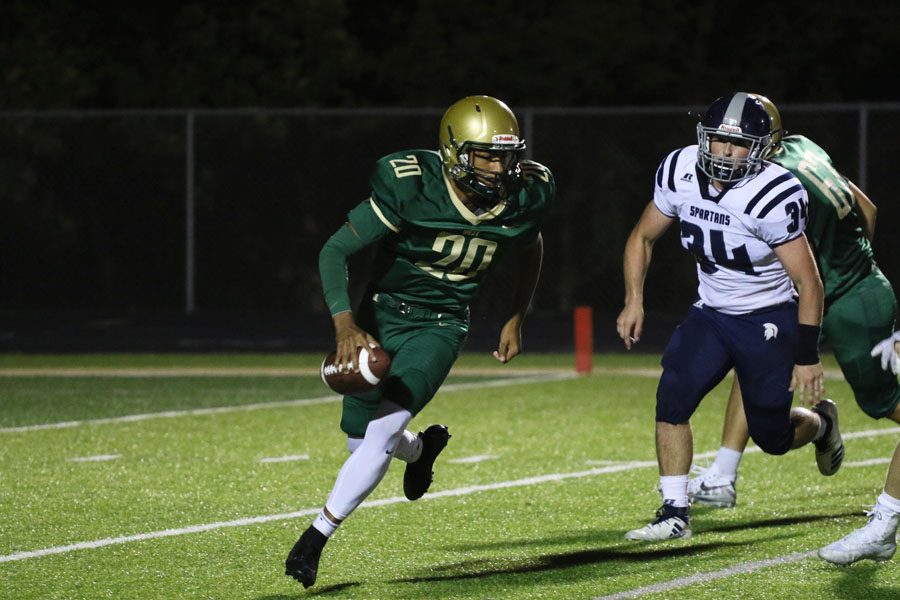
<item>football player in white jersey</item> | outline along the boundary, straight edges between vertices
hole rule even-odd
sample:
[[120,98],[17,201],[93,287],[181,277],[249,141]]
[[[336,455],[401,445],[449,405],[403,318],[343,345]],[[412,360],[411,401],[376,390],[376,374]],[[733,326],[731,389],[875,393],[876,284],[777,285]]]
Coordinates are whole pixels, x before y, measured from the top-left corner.
[[[663,160],[656,174],[654,196],[627,240],[624,261],[626,303],[617,320],[617,331],[628,350],[640,339],[643,326],[643,287],[655,241],[678,220],[682,244],[697,259],[698,299],[670,339],[662,359],[663,371],[656,394],[656,443],[663,503],[653,522],[625,534],[627,539],[649,541],[691,537],[690,510],[687,488],[693,448],[690,418],[704,396],[734,368],[740,379],[751,438],[766,452],[778,455],[816,440],[816,460],[822,473],[831,476],[840,466],[844,453],[835,404],[823,399],[823,370],[818,358],[818,341],[823,309],[823,285],[804,231],[807,212],[807,193],[794,174],[762,159],[772,141],[770,117],[759,100],[742,92],[720,97],[708,107],[697,126],[698,144],[673,151]],[[813,408],[790,407],[796,390],[802,403]]]

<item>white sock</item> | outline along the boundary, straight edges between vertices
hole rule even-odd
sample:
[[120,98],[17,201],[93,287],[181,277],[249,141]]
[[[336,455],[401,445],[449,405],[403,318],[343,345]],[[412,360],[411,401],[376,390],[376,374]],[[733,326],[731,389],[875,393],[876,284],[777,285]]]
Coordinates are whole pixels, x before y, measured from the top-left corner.
[[410,412],[389,401],[383,401],[376,416],[369,422],[363,441],[345,462],[340,471],[326,505],[329,511],[341,521],[348,517],[377,486],[387,472],[391,458],[404,431],[412,416]]
[[714,462],[711,468],[714,468],[721,475],[732,480],[736,479],[737,470],[742,457],[742,452],[721,446],[718,451]]
[[888,516],[900,513],[900,499],[895,498],[883,491],[876,501],[877,506],[882,507],[885,513],[889,513]]
[[896,535],[898,524],[898,517],[900,517],[900,499],[895,498],[884,492],[877,498],[872,517],[866,527],[878,532],[885,537],[893,539]]
[[328,518],[325,514],[325,508],[316,518],[312,524],[312,526],[325,536],[329,538],[331,537],[340,525],[341,521],[335,522]]
[[674,507],[685,507],[689,506],[687,489],[689,476],[686,474],[682,475],[670,476],[660,476],[660,487],[662,492],[664,503],[670,501]]
[[417,435],[407,430],[403,432],[393,456],[397,459],[410,463],[417,461],[421,455],[422,449],[422,439]]

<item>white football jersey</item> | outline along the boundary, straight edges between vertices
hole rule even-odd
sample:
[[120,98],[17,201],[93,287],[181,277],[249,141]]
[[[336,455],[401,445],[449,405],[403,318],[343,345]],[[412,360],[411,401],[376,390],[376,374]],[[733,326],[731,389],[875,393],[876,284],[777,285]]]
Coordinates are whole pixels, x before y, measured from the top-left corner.
[[807,210],[807,193],[798,179],[787,170],[773,163],[764,162],[761,172],[720,192],[713,187],[710,179],[696,167],[698,147],[694,144],[672,152],[660,164],[655,180],[654,203],[663,214],[680,220],[681,244],[697,258],[698,294],[703,304],[727,314],[742,314],[786,302],[797,295],[788,275],[773,249],[802,235],[806,224]]

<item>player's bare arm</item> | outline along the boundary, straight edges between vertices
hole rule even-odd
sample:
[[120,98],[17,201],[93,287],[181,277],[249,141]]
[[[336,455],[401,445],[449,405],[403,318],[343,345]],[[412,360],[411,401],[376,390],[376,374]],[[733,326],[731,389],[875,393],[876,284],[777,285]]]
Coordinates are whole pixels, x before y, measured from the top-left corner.
[[644,321],[643,300],[643,292],[646,275],[650,262],[654,243],[668,229],[674,219],[663,214],[651,200],[644,210],[639,221],[632,231],[626,243],[623,265],[625,281],[625,305],[617,320],[617,332],[629,351],[640,338]]
[[517,268],[518,276],[513,303],[513,313],[501,329],[499,344],[497,350],[493,352],[493,357],[502,363],[509,362],[522,351],[521,328],[539,278],[542,263],[543,251],[543,237],[539,234],[533,243],[523,247],[519,251]]
[[[777,247],[775,253],[791,278],[799,294],[799,326],[813,326],[817,328],[821,326],[824,301],[824,289],[812,252],[805,235]],[[824,373],[820,361],[813,364],[795,364],[791,384],[789,389],[798,393],[801,404],[812,405],[819,401],[824,395]]]
[[871,242],[874,237],[877,214],[878,210],[876,206],[866,194],[851,181],[847,180],[854,197],[856,204],[859,209],[858,213],[861,226],[862,226],[865,237]]

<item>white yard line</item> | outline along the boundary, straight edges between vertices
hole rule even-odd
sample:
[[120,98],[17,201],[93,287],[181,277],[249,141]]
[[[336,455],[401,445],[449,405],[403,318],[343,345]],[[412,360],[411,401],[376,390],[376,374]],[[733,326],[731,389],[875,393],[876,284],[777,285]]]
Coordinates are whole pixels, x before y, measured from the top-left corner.
[[[77,550],[90,549],[160,538],[190,534],[225,528],[244,526],[296,518],[319,513],[320,507],[299,510],[294,512],[260,516],[191,526],[186,527],[77,543],[31,551],[24,551],[0,556],[0,563],[17,561],[65,553]],[[639,469],[657,466],[657,461],[636,461],[576,472],[550,474],[490,484],[470,486],[431,493],[421,499],[427,501],[443,498],[468,495],[479,492],[527,486]],[[863,438],[900,432],[900,428],[892,428],[855,432],[844,435],[845,439]],[[407,502],[406,497],[391,497],[378,500],[364,502],[359,508],[384,506]],[[709,458],[715,456],[716,451],[695,454],[695,458]],[[748,453],[760,452],[759,448],[754,446],[747,449]],[[747,563],[768,566],[770,561],[762,561],[758,563]],[[723,573],[730,570],[726,569],[717,573]]]
[[66,458],[67,462],[102,462],[115,460],[121,458],[122,454],[106,454],[102,455],[98,455],[82,457],[75,457],[67,459]]
[[452,459],[447,460],[448,463],[461,464],[472,464],[492,460],[499,458],[499,455],[475,455],[473,456],[463,457]]
[[764,568],[797,562],[815,556],[817,551],[806,551],[808,552],[795,553],[765,560],[742,563],[717,571],[697,574],[626,591],[600,597],[596,597],[592,600],[622,600],[640,597],[648,594],[665,592],[689,586],[698,583],[706,583],[731,576],[753,572]]
[[283,463],[288,462],[305,461],[310,459],[309,455],[285,455],[287,456],[275,457],[267,457],[258,459],[258,463],[268,464],[271,463]]
[[[315,507],[293,512],[252,517],[228,521],[210,523],[133,535],[115,537],[54,547],[31,551],[26,551],[0,556],[0,563],[10,562],[36,558],[79,550],[100,548],[108,546],[202,532],[225,528],[238,527],[291,519],[320,513],[321,507]],[[657,461],[638,461],[609,467],[569,473],[557,473],[516,480],[464,487],[430,493],[419,501],[474,494],[478,492],[526,486],[617,472],[655,466]],[[409,502],[405,497],[399,496],[364,502],[359,508],[367,508],[385,506]]]
[[[236,412],[245,412],[277,408],[292,407],[341,402],[341,396],[331,394],[315,398],[257,403],[251,404],[183,410],[164,411],[97,419],[70,421],[0,428],[0,433],[17,433],[55,429],[64,429],[90,425],[101,425],[119,423],[128,423],[153,419],[222,414]],[[577,378],[576,373],[547,373],[539,375],[446,385],[440,388],[438,394],[474,389],[503,387],[507,386]]]
[[887,464],[891,462],[891,457],[882,457],[880,458],[876,458],[859,461],[846,462],[842,464],[846,468],[855,468],[873,466],[878,465]]

